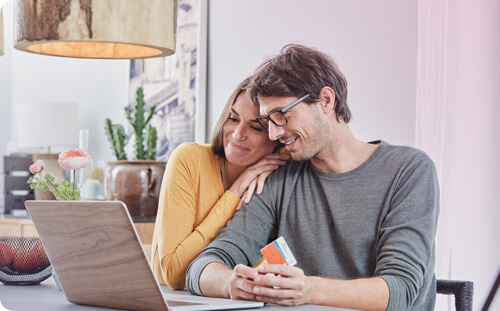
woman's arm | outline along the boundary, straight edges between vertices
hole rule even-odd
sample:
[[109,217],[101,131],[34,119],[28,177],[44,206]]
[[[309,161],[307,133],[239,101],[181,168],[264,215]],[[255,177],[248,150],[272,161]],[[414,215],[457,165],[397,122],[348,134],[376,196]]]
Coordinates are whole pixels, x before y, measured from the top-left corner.
[[163,179],[154,235],[152,261],[154,270],[157,276],[173,289],[183,289],[185,285],[185,274],[188,266],[215,237],[218,231],[225,226],[242,204],[240,198],[252,180],[256,179],[261,174],[272,171],[285,163],[283,159],[288,159],[288,155],[278,154],[267,155],[243,172],[228,190],[217,200],[213,206],[209,206],[203,221],[196,226],[196,214],[205,212],[201,205],[206,203],[206,199],[201,192],[210,193],[222,192],[218,187],[219,173],[214,167],[207,167],[202,163],[210,163],[202,161],[203,155],[190,144],[183,144],[176,149],[170,157]]
[[[204,167],[204,162],[197,158],[202,154],[190,144],[183,144],[176,149],[169,159],[163,180],[153,242],[153,249],[152,260],[153,268],[157,276],[173,289],[183,289],[186,269],[191,262],[215,237],[219,229],[225,226],[228,220],[231,219],[240,200],[233,194],[229,192],[224,193],[210,210],[202,221],[196,227],[196,219],[197,213],[202,213],[200,205],[204,203],[201,191],[217,193],[221,192],[216,178],[220,178],[214,171],[214,167]],[[205,179],[213,176],[213,183],[205,182],[200,186],[200,174],[205,174]]]
[[238,205],[237,210],[241,208],[242,204],[249,202],[256,188],[257,188],[257,194],[261,193],[265,181],[270,174],[275,170],[286,163],[290,158],[289,154],[275,153],[271,153],[264,156],[255,163],[247,168],[234,182],[228,190],[234,193],[234,194],[242,199]]

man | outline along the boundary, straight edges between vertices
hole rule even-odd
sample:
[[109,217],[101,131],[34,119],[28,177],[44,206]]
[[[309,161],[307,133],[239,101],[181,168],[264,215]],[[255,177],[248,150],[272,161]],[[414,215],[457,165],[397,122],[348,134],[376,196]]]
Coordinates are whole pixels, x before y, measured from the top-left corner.
[[[262,194],[255,196],[219,233],[215,241],[207,247],[189,267],[186,277],[189,292],[200,295],[255,300],[286,305],[315,304],[365,310],[433,310],[436,294],[434,241],[439,209],[439,189],[434,165],[426,154],[414,148],[391,145],[382,141],[365,143],[353,136],[347,124],[351,117],[347,102],[347,82],[337,66],[327,55],[314,49],[298,45],[290,45],[283,48],[281,54],[267,61],[257,69],[249,90],[252,100],[260,105],[259,123],[269,131],[270,138],[282,142],[290,152],[294,161],[277,170],[269,177]],[[295,267],[265,264],[251,269],[260,258],[259,250],[279,236],[284,236],[298,263]]]

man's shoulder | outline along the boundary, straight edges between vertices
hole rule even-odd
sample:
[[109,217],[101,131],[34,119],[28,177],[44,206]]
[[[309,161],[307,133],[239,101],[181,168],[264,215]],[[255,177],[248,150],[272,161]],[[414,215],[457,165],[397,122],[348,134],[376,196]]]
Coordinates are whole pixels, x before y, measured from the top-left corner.
[[309,159],[304,161],[291,161],[280,167],[271,173],[270,177],[272,181],[269,182],[277,184],[288,182],[291,180],[295,180],[297,177],[307,175],[311,164]]
[[385,158],[393,163],[410,164],[410,163],[422,165],[427,165],[434,166],[433,162],[429,155],[424,151],[420,149],[414,147],[401,145],[392,145],[386,142],[382,141],[380,144],[381,149],[380,156],[381,158]]

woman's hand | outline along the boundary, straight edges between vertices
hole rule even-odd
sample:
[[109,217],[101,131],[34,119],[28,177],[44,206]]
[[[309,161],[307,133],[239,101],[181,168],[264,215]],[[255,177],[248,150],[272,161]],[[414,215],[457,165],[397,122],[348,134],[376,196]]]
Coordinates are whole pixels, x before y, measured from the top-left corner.
[[239,210],[242,206],[244,202],[245,204],[249,203],[256,189],[257,189],[257,194],[261,193],[263,189],[264,183],[267,178],[271,173],[271,171],[267,172],[265,172],[261,174],[255,179],[251,182],[247,189],[244,193],[238,205],[236,210]]
[[242,199],[236,209],[239,210],[243,203],[248,203],[256,189],[258,194],[262,193],[263,186],[265,181],[272,171],[276,170],[280,166],[285,164],[290,157],[289,155],[277,153],[271,153],[266,155],[254,164],[247,168],[236,180],[228,190],[238,196]]

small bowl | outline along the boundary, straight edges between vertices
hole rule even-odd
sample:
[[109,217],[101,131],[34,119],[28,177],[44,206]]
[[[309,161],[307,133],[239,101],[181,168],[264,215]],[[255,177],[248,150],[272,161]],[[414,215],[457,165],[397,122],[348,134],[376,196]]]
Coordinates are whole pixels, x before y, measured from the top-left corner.
[[0,236],[0,282],[10,285],[33,285],[38,284],[51,276],[52,270],[50,262],[39,238],[35,237],[5,236]]

